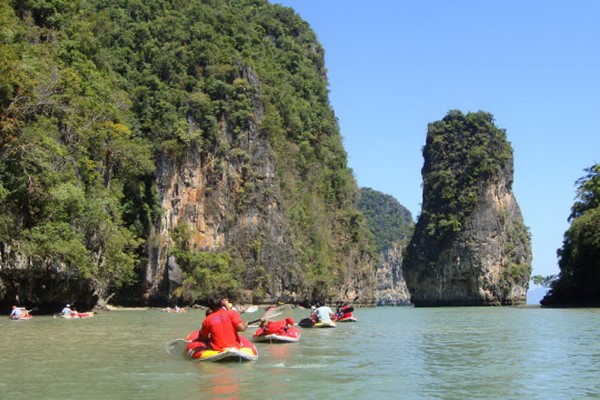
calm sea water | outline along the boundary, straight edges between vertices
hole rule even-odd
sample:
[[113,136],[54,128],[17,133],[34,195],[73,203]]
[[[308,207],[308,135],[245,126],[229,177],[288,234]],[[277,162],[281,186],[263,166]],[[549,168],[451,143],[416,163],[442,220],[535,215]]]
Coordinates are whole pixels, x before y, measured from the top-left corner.
[[[251,363],[201,363],[171,358],[164,350],[166,342],[181,337],[199,326],[203,318],[203,311],[191,311],[185,314],[168,314],[153,310],[105,312],[91,319],[67,320],[38,316],[29,321],[0,320],[0,399],[298,399],[567,399],[600,398],[600,309],[480,308],[424,308],[400,307],[356,309],[357,323],[339,324],[337,329],[303,329],[301,342],[293,344],[258,344],[259,360]],[[307,310],[295,310],[296,320],[306,316]]]

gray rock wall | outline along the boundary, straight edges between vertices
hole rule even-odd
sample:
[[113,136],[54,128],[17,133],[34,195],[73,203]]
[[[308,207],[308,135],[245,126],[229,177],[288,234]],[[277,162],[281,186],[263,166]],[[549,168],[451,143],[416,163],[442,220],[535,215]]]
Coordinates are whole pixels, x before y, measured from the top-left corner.
[[[531,265],[531,253],[529,237],[518,205],[510,189],[509,182],[500,178],[488,186],[463,230],[450,241],[441,244],[433,251],[422,237],[413,241],[411,245],[417,247],[413,258],[405,264],[406,277],[412,296],[412,301],[416,306],[507,305],[525,304]],[[433,259],[430,254],[438,254]]]
[[406,305],[410,304],[410,294],[403,275],[402,268],[402,253],[405,247],[398,244],[395,244],[380,254],[380,260],[377,266],[377,306],[391,306]]

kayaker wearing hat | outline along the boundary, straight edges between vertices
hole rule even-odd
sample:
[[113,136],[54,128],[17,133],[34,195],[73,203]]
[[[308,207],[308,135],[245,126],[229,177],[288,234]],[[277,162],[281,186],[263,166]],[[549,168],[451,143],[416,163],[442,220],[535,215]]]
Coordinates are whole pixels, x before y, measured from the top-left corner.
[[62,309],[61,314],[62,316],[69,317],[73,314],[73,310],[70,308],[70,304],[66,304],[66,306]]

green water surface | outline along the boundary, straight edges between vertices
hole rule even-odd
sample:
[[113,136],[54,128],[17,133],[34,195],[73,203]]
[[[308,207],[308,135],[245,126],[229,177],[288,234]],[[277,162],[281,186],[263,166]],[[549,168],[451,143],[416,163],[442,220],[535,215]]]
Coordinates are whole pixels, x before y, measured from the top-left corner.
[[[37,316],[28,321],[1,320],[0,399],[353,399],[567,399],[600,398],[600,309],[480,308],[424,308],[400,307],[356,309],[355,314],[360,322],[340,324],[334,329],[303,329],[301,342],[288,344],[257,344],[259,360],[247,363],[203,363],[171,358],[165,351],[165,342],[182,337],[200,325],[205,314],[197,309],[181,314],[168,314],[157,310],[104,312],[91,319],[65,320],[48,316]],[[295,310],[296,321],[308,315],[306,310]],[[252,329],[243,334],[251,338]]]

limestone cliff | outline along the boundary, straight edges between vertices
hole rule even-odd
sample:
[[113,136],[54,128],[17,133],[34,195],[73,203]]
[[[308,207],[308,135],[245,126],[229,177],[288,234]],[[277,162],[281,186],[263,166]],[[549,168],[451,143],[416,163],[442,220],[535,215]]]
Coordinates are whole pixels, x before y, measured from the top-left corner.
[[24,304],[79,303],[164,304],[168,302],[201,302],[213,294],[225,294],[238,301],[275,302],[347,301],[359,298],[362,304],[375,305],[375,265],[368,231],[357,207],[358,188],[347,161],[337,120],[329,102],[324,52],[313,31],[292,9],[263,0],[238,1],[214,0],[119,2],[87,0],[49,9],[39,2],[17,2],[0,6],[0,12],[16,34],[6,38],[10,69],[19,73],[0,76],[0,110],[2,117],[0,160],[0,305]]
[[402,268],[402,264],[404,247],[398,244],[394,244],[381,254],[380,252],[380,260],[377,266],[377,306],[391,306],[406,305],[410,304],[410,294],[403,275]]
[[414,223],[410,211],[400,204],[393,196],[368,188],[361,188],[358,206],[363,213],[370,231],[374,238],[375,247],[378,255],[377,274],[377,305],[405,305],[410,303],[410,297],[402,271],[403,252],[414,228]]
[[425,161],[423,169],[423,208],[415,229],[403,266],[412,301],[417,306],[504,305],[525,303],[531,267],[531,252],[529,235],[516,200],[512,192],[513,172],[512,151],[503,132],[494,126],[492,116],[484,112],[464,114],[452,110],[444,119],[429,126],[426,146],[423,151]]
[[[266,136],[262,134],[256,123],[251,123],[245,135],[234,138],[225,119],[219,132],[220,140],[226,142],[228,147],[241,149],[238,153],[220,158],[212,154],[203,154],[199,148],[187,148],[184,157],[176,158],[165,157],[160,160],[157,173],[158,191],[162,213],[156,227],[156,239],[149,248],[150,255],[146,273],[147,297],[168,296],[182,284],[182,273],[174,256],[169,257],[175,244],[170,234],[184,223],[190,230],[188,248],[193,251],[226,251],[234,254],[237,259],[244,260],[246,269],[242,272],[249,282],[248,287],[258,288],[262,283],[256,281],[256,269],[262,266],[270,278],[262,289],[268,294],[266,300],[283,299],[296,300],[302,287],[301,274],[286,215],[281,203],[281,195],[275,169],[275,155]],[[254,114],[251,120],[260,123],[263,117],[263,107],[258,97],[254,96]],[[245,77],[256,86],[258,79],[251,69],[244,69]],[[168,291],[160,293],[160,288],[166,278],[169,283]],[[246,301],[256,300],[250,294]],[[246,171],[252,171],[250,177]]]

